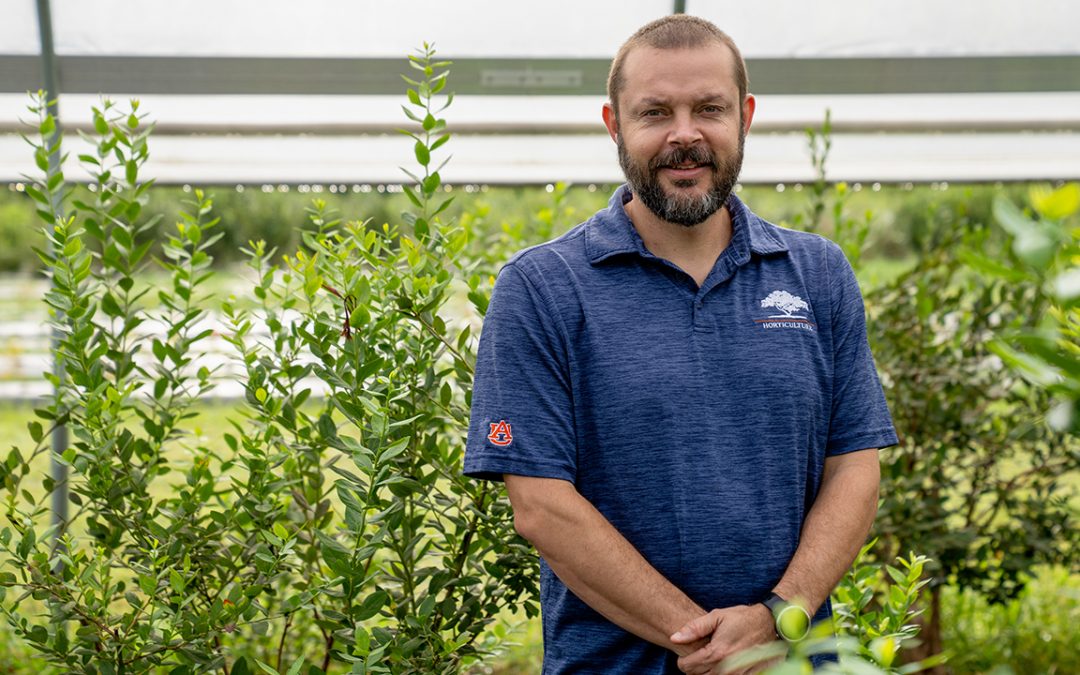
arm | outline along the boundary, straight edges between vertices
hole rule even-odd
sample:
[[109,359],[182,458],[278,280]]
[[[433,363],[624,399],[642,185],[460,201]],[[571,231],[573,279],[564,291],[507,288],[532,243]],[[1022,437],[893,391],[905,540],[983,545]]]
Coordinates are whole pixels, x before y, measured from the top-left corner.
[[806,519],[796,552],[781,580],[773,591],[789,600],[800,599],[811,615],[821,606],[852,563],[864,543],[872,525],[877,511],[880,471],[877,449],[869,449],[826,458],[819,493]]
[[[782,578],[773,590],[781,597],[804,606],[812,616],[852,564],[867,536],[876,514],[880,473],[877,449],[869,449],[826,458],[819,492],[805,521],[798,547]],[[749,647],[771,641],[774,637],[772,616],[764,605],[757,604],[714,610],[684,626],[672,639],[679,642],[709,638],[709,645],[679,660],[679,666],[685,673],[707,673],[724,659]]]
[[613,623],[650,642],[685,656],[704,644],[674,644],[669,637],[676,628],[706,612],[661,575],[610,523],[593,505],[580,495],[571,483],[564,480],[508,475],[504,479],[514,511],[515,529],[533,544],[562,582],[583,601]]

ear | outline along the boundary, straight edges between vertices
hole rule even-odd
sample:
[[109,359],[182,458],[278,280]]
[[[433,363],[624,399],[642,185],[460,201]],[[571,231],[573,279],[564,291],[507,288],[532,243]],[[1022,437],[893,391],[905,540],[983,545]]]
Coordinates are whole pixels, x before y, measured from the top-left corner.
[[610,102],[608,102],[603,105],[602,112],[602,116],[604,123],[608,130],[609,134],[613,141],[617,142],[618,132],[618,123],[617,116]]
[[756,100],[753,95],[748,93],[743,101],[742,114],[744,133],[749,132],[756,107]]

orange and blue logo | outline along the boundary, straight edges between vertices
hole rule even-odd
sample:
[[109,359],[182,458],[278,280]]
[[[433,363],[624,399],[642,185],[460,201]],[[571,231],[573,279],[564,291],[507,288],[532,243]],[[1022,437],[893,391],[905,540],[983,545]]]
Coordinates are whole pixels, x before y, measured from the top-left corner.
[[512,442],[511,427],[505,420],[501,420],[497,423],[489,423],[490,431],[487,437],[492,444],[499,446],[507,446]]

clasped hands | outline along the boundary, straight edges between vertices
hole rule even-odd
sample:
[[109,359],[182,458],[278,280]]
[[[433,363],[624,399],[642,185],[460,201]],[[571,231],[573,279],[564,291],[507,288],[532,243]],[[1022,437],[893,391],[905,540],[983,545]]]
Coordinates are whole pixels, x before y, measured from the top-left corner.
[[670,637],[674,644],[697,648],[693,652],[679,658],[678,666],[682,672],[691,675],[701,675],[717,673],[732,674],[746,674],[759,672],[774,663],[775,659],[736,669],[723,665],[725,659],[751,647],[772,642],[776,639],[774,618],[768,608],[761,604],[753,604],[717,609],[690,621]]

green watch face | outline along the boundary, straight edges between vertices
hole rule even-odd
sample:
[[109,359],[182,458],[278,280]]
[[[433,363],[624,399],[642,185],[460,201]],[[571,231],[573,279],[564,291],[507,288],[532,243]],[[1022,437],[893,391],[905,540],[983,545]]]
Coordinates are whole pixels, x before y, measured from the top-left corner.
[[810,617],[804,609],[796,605],[788,605],[782,609],[776,617],[777,630],[784,639],[792,642],[801,640],[807,636],[810,626]]

